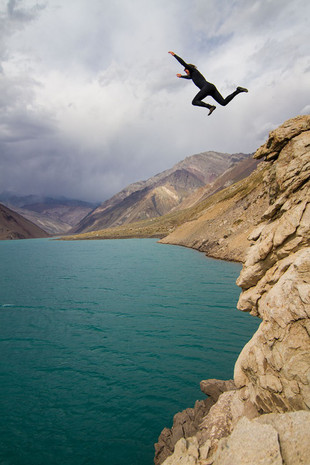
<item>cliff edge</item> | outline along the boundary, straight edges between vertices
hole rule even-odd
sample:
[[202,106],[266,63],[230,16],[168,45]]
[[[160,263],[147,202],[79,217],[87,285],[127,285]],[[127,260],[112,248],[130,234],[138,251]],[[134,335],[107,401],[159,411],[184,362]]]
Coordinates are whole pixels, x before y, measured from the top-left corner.
[[268,204],[261,217],[261,221],[250,234],[251,245],[237,283],[242,289],[238,304],[238,310],[249,312],[262,320],[258,330],[243,349],[235,365],[234,381],[205,380],[201,382],[201,390],[209,397],[196,403],[195,407],[176,415],[172,429],[165,428],[155,446],[155,463],[167,465],[198,465],[261,464],[288,465],[309,464],[310,448],[310,239],[310,114],[291,119],[269,134],[268,141],[255,152],[254,158],[264,158],[263,187]]

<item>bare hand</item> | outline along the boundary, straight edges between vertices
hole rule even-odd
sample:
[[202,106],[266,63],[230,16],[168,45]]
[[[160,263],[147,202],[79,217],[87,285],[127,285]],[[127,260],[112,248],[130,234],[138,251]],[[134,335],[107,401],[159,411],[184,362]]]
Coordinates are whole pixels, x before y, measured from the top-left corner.
[[175,53],[171,51],[167,52],[173,56],[175,55]]
[[183,77],[182,76],[182,75],[178,73],[178,74],[175,75],[179,78]]

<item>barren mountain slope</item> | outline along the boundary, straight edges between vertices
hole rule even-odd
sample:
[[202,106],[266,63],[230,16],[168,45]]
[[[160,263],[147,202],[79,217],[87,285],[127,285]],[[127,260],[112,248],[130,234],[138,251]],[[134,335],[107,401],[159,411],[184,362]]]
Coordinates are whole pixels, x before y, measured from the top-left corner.
[[206,184],[212,182],[223,173],[243,160],[248,159],[250,155],[238,154],[227,154],[212,152],[205,152],[187,158],[177,164],[172,168],[144,181],[132,184],[102,204],[83,219],[77,226],[72,229],[71,233],[80,233],[99,230],[118,226],[165,215],[180,204],[184,199]]
[[92,210],[94,209],[95,205],[90,203],[77,200],[65,199],[56,199],[47,197],[31,195],[25,196],[19,196],[8,193],[0,193],[0,200],[3,204],[38,226],[50,234],[62,234],[66,233]]
[[17,213],[11,210],[4,205],[0,204],[0,240],[7,239],[22,239],[33,238],[48,237],[48,234],[42,229],[28,220],[24,218]]
[[261,163],[256,170],[248,177],[199,203],[201,209],[196,215],[176,228],[173,232],[161,240],[162,243],[180,245],[196,249],[204,252],[209,256],[222,259],[238,261],[244,261],[247,249],[250,243],[247,241],[247,237],[254,227],[259,221],[268,204],[269,199],[263,188],[262,182],[265,166]]
[[190,200],[191,206],[182,210],[176,209],[167,214],[157,218],[153,218],[112,228],[107,228],[100,230],[67,237],[67,239],[97,239],[143,237],[153,237],[162,238],[163,243],[176,244],[194,248],[205,252],[211,256],[228,260],[243,261],[246,253],[247,241],[246,236],[253,228],[268,203],[268,196],[263,193],[262,183],[264,168],[264,164],[260,163],[251,175],[232,185],[213,194],[208,197],[208,188],[211,192],[219,189],[222,183],[209,185],[200,190],[199,194],[194,193]]

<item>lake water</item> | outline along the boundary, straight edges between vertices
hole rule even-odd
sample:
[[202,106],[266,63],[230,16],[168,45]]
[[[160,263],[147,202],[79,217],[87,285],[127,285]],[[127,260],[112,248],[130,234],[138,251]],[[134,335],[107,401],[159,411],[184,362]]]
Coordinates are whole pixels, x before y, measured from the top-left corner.
[[199,388],[200,380],[210,378],[228,379],[232,377],[234,364],[241,349],[257,328],[258,320],[235,309],[240,290],[234,283],[242,267],[238,264],[209,259],[194,250],[160,244],[151,239],[65,242],[45,239],[14,241],[0,241],[0,353],[1,361],[0,384],[1,403],[0,420],[0,464],[5,465],[148,465],[153,464],[154,444],[164,426],[170,427],[175,413],[194,404],[195,400],[205,398]]

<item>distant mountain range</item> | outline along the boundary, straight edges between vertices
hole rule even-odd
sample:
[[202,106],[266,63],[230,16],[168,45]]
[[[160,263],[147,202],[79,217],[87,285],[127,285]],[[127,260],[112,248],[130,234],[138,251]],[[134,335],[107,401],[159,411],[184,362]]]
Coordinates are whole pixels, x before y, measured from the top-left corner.
[[[98,206],[87,202],[72,199],[44,197],[35,195],[19,196],[6,192],[0,193],[0,202],[15,213],[15,220],[20,216],[37,226],[39,230],[33,228],[33,237],[42,237],[42,231],[50,235],[78,234],[129,225],[140,221],[153,220],[174,212],[185,210],[215,193],[247,176],[256,168],[257,163],[250,154],[232,154],[209,151],[190,156],[168,169],[144,181],[139,181],[128,186],[115,195]],[[0,226],[3,230],[3,235],[9,238],[30,237],[21,232],[21,226],[17,227],[16,234],[8,226],[4,213],[0,219]]]
[[[231,183],[236,181],[235,177],[245,176],[256,167],[257,163],[253,161],[249,154],[232,154],[209,151],[188,157],[171,168],[144,181],[137,182],[130,185],[92,211],[73,228],[70,233],[82,233],[120,226],[147,219],[160,217],[177,208],[199,189],[213,182],[220,176],[227,172],[232,173],[232,168],[245,163],[247,167],[239,170],[239,176],[236,172],[223,178],[223,183]],[[224,187],[219,185],[215,188],[219,189]],[[242,176],[241,171],[246,171]]]
[[37,226],[14,211],[13,211],[0,203],[0,240],[7,239],[20,239],[35,238],[48,237],[48,234],[43,230]]
[[0,194],[0,202],[35,224],[47,232],[52,235],[63,234],[67,233],[75,225],[91,211],[95,208],[96,204],[82,201],[63,198],[55,198],[32,195],[22,196],[18,196],[8,192],[4,192]]

